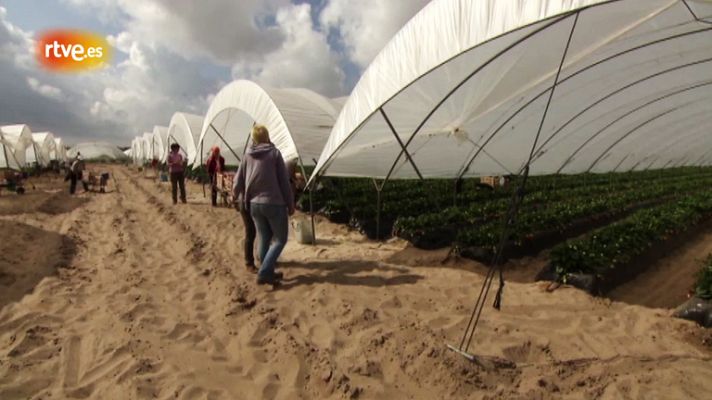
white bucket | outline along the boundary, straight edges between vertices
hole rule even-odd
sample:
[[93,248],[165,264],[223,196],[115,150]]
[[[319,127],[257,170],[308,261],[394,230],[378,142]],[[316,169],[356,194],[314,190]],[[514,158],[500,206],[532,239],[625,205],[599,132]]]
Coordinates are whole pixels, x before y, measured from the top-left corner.
[[314,241],[314,235],[310,218],[306,216],[300,216],[298,217],[294,217],[292,221],[292,225],[298,242],[302,244],[312,244]]

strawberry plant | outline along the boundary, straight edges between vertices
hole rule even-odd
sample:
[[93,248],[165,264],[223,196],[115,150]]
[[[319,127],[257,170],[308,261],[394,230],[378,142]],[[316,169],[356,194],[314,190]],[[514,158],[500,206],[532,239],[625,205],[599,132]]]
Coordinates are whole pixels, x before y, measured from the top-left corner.
[[712,254],[707,259],[703,266],[703,268],[699,271],[696,284],[695,291],[696,296],[706,300],[712,300]]

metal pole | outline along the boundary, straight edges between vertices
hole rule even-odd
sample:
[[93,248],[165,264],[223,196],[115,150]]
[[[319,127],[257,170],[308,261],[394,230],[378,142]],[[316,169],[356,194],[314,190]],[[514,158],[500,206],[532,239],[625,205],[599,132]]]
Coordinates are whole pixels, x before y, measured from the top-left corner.
[[316,237],[315,220],[315,216],[313,204],[313,200],[312,196],[313,188],[310,188],[309,191],[310,216],[311,217],[312,237],[312,245],[316,245]]
[[[202,139],[200,145],[200,167],[198,168],[202,168],[203,166],[203,149],[204,139]],[[204,179],[201,178],[204,198],[206,198],[205,182]]]
[[[390,120],[385,112],[381,106],[380,112],[398,143],[401,148],[402,154],[404,153],[407,159],[410,163],[418,176],[422,181],[423,177],[420,172],[410,154],[407,150],[401,139],[395,129]],[[397,159],[388,175],[386,179],[390,176],[393,170],[397,164],[398,160]]]
[[232,148],[225,140],[222,136],[213,125],[211,122],[210,126],[211,128],[222,141],[227,147],[230,152],[235,156],[238,162],[242,162],[239,156],[235,152]]
[[475,333],[497,269],[499,269],[499,288],[496,295],[493,307],[499,310],[504,287],[503,270],[499,265],[509,233],[509,227],[515,224],[519,208],[525,195],[525,190],[529,172],[529,166],[531,162],[558,83],[580,14],[577,11],[558,67],[556,76],[533,143],[528,160],[524,167],[520,170],[520,174],[523,178],[518,190],[514,191],[509,209],[502,222],[502,227],[499,244],[490,264],[490,268],[483,284],[481,290],[460,344],[460,348],[455,349],[452,345],[449,348],[467,357],[470,345]]

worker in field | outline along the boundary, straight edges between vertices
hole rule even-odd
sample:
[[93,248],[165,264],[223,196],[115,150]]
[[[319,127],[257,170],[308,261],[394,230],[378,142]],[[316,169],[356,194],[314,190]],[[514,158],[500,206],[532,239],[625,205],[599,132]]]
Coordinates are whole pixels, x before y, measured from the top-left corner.
[[[233,189],[233,199],[235,208],[239,213],[243,222],[245,238],[243,244],[245,266],[250,272],[257,273],[254,255],[254,245],[256,237],[256,230],[253,218],[242,200],[241,195],[236,191],[239,172],[234,176]],[[305,186],[305,180],[302,174],[298,170],[298,159],[295,158],[286,162],[286,166],[293,195],[295,204],[296,204],[299,198],[297,194],[302,192]]]
[[249,211],[259,236],[259,245],[258,252],[261,263],[258,273],[257,284],[278,284],[282,278],[282,274],[275,271],[276,262],[287,242],[288,232],[288,219],[295,211],[294,199],[286,166],[280,152],[271,142],[267,128],[261,125],[255,125],[252,130],[252,145],[247,151],[241,163],[236,177],[235,194]]
[[68,175],[70,182],[70,186],[69,190],[70,194],[75,194],[77,182],[81,181],[85,192],[89,191],[88,190],[88,185],[86,181],[84,181],[83,176],[85,169],[85,164],[80,153],[78,153],[71,165],[69,171]]
[[298,158],[294,158],[286,162],[286,166],[293,195],[295,204],[298,203],[300,195],[301,195],[306,185],[306,181],[303,175],[300,170],[298,162]]
[[185,166],[185,161],[180,151],[180,146],[177,142],[170,145],[170,152],[167,157],[167,162],[170,176],[172,200],[174,205],[177,205],[178,195],[177,197],[178,187],[180,190],[180,198],[182,203],[185,205],[186,201],[185,178],[184,174]]
[[217,206],[218,187],[218,182],[217,180],[218,174],[223,172],[225,168],[225,160],[220,154],[220,148],[216,146],[211,149],[211,154],[206,163],[207,168],[210,179],[211,189],[211,198],[212,206],[215,207]]
[[252,273],[257,273],[258,271],[255,263],[254,252],[254,245],[256,237],[256,229],[254,221],[247,206],[244,201],[243,195],[237,192],[239,171],[234,175],[233,190],[233,199],[236,210],[239,212],[243,223],[245,237],[243,244],[245,268]]

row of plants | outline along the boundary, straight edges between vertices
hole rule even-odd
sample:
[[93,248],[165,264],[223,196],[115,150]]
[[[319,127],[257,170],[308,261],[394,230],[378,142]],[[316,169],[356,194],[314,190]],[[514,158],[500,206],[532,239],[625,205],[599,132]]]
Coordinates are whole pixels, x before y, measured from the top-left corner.
[[[361,230],[370,237],[385,237],[393,233],[393,225],[407,237],[409,231],[448,224],[440,219],[439,215],[448,215],[451,221],[466,221],[473,224],[473,218],[481,222],[482,217],[490,215],[496,216],[506,209],[512,188],[517,186],[516,178],[508,188],[487,188],[480,184],[478,179],[467,179],[462,181],[458,193],[454,191],[453,181],[444,180],[404,181],[389,182],[381,195],[380,232],[376,232],[377,196],[373,181],[369,179],[345,178],[328,178],[320,180],[319,188],[314,197],[315,209],[336,223],[348,223]],[[691,179],[699,177],[701,173],[711,173],[712,169],[694,168],[603,174],[587,174],[571,176],[544,176],[530,177],[527,186],[527,204],[544,203],[551,201],[548,197],[558,195],[552,193],[562,192],[559,197],[569,196],[568,190],[585,190],[589,192],[608,190],[619,185],[641,184],[646,181]],[[408,221],[408,217],[424,219],[416,222]],[[460,206],[453,208],[453,202]],[[489,204],[494,201],[499,204]]]
[[[671,239],[676,238],[712,216],[712,190],[708,187],[696,194],[684,197],[671,203],[637,211],[626,218],[610,225],[594,231],[583,237],[571,240],[554,247],[551,252],[551,269],[560,280],[566,282],[569,277],[582,274],[591,276],[600,283],[599,287],[609,287],[631,277],[633,271],[630,267],[640,256]],[[700,278],[698,286],[703,294],[708,295],[712,277],[709,272]]]
[[[381,194],[382,203],[399,202],[405,198],[428,197],[433,204],[443,207],[508,197],[511,191],[507,188],[490,188],[479,183],[479,179],[465,179],[456,185],[450,180],[405,181],[389,181]],[[562,190],[584,186],[604,186],[624,182],[639,182],[670,177],[681,177],[699,174],[699,169],[680,168],[673,170],[602,174],[586,174],[566,176],[540,176],[530,177],[527,186],[527,192],[534,193],[541,191]],[[374,183],[371,179],[347,178],[325,178],[321,183],[321,189],[315,199],[317,210],[331,202],[330,207],[335,210],[375,205],[376,195]],[[518,183],[517,178],[513,178],[509,187],[516,187]]]
[[698,274],[695,288],[695,292],[696,296],[702,299],[707,300],[712,300],[712,253],[706,260]]
[[[393,234],[412,242],[419,248],[430,244],[434,246],[450,244],[453,233],[465,228],[485,223],[499,218],[508,209],[510,198],[503,198],[490,201],[483,201],[460,207],[450,207],[438,212],[426,213],[416,216],[409,216],[398,218],[394,225]],[[523,212],[539,211],[543,208],[552,206],[557,203],[606,195],[612,192],[638,191],[640,187],[640,182],[620,181],[607,185],[585,186],[553,191],[540,191],[527,194],[521,207]],[[674,183],[699,181],[704,178],[711,178],[712,174],[691,175],[693,176],[664,178],[657,181],[646,183],[647,187],[654,186],[662,187]]]
[[[652,185],[622,192],[605,192],[598,196],[567,199],[553,204],[548,207],[537,209],[522,209],[515,225],[510,228],[510,235],[507,240],[515,247],[526,247],[541,234],[551,232],[560,233],[564,240],[566,231],[576,225],[586,225],[594,223],[596,218],[602,218],[606,222],[637,208],[647,206],[666,199],[693,191],[701,187],[709,187],[712,182],[711,178],[697,180],[685,180],[668,184]],[[456,239],[459,247],[477,247],[492,251],[499,242],[501,231],[501,224],[498,219],[484,224],[460,230]]]

